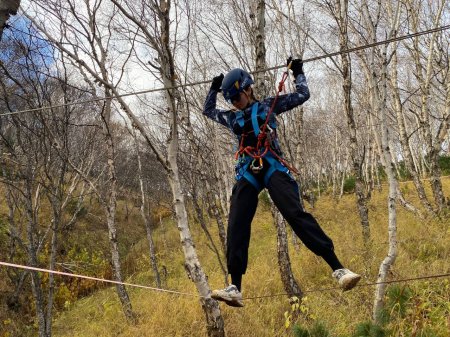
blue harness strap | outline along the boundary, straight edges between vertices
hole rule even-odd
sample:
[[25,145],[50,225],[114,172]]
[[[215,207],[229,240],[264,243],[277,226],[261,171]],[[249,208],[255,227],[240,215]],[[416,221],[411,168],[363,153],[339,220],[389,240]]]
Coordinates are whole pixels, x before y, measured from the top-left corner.
[[260,131],[260,129],[258,121],[258,109],[259,105],[257,101],[256,103],[254,103],[252,107],[251,118],[252,124],[254,131],[254,133],[256,137],[259,135]]
[[290,175],[289,169],[282,164],[275,158],[273,157],[272,153],[269,152],[264,158],[269,164],[270,166],[264,177],[264,185],[267,186],[270,178],[275,171],[278,170],[282,172],[284,172]]
[[255,187],[258,192],[258,193],[264,188],[251,173],[247,170],[246,170],[243,177],[248,181]]
[[237,170],[236,175],[236,179],[239,180],[243,178],[253,185],[258,192],[259,193],[264,187],[252,174],[248,169],[253,159],[249,156],[243,156],[239,161],[239,167]]
[[243,112],[239,110],[240,111],[235,112],[236,120],[237,121],[239,126],[242,128],[244,127],[244,116]]
[[[242,166],[242,170],[243,174],[241,176],[253,185],[257,190],[259,192],[268,185],[269,180],[273,173],[278,170],[289,174],[289,169],[279,162],[273,155],[270,151],[263,157],[269,166],[267,171],[264,176],[263,182],[263,186],[248,169],[253,159],[249,157],[247,162]],[[259,106],[258,102],[253,104],[251,114],[251,121],[255,136],[257,137],[260,133],[260,127],[258,122],[258,118],[267,116],[265,111],[262,111],[259,117]],[[239,123],[243,116],[240,110],[237,117]]]

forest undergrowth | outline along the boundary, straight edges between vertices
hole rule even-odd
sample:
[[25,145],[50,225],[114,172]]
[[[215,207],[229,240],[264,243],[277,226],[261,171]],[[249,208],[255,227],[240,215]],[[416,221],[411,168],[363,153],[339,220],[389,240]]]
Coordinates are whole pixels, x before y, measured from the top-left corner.
[[[327,265],[303,246],[290,244],[291,263],[294,273],[306,296],[300,305],[292,305],[284,293],[277,265],[276,235],[268,205],[261,201],[253,223],[248,270],[243,281],[243,297],[274,296],[245,300],[245,308],[237,309],[221,304],[227,336],[416,336],[449,336],[450,286],[448,277],[396,283],[389,286],[386,302],[385,323],[381,328],[370,325],[374,291],[374,286],[365,285],[375,282],[379,266],[388,250],[386,198],[385,191],[375,191],[370,202],[370,219],[372,244],[368,255],[363,244],[361,229],[353,195],[346,195],[339,201],[325,195],[320,198],[313,209],[307,206],[334,241],[336,253],[346,265],[363,275],[360,286],[349,292],[332,289],[336,286]],[[183,266],[184,260],[175,223],[169,217],[154,233],[160,266],[165,271],[164,288],[194,295],[171,294],[129,287],[134,308],[140,318],[137,326],[127,325],[113,288],[103,289],[70,305],[58,315],[54,323],[54,336],[206,336],[204,317],[193,283],[186,277]],[[440,219],[419,219],[399,206],[398,225],[399,255],[388,280],[397,280],[449,273],[450,269],[449,258],[450,220],[449,213]],[[212,289],[224,286],[224,277],[216,257],[206,243],[204,235],[197,226],[191,225],[201,263],[207,273]],[[154,281],[149,266],[145,237],[130,253],[139,269],[126,282],[154,286]],[[401,190],[417,206],[412,185],[402,183]],[[446,196],[450,194],[450,179],[445,179]],[[215,225],[211,224],[210,231],[215,234]]]

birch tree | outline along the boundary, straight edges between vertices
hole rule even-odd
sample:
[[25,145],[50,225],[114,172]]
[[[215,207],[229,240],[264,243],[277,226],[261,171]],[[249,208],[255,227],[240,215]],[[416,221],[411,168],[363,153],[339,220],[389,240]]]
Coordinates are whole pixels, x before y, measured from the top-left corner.
[[394,109],[396,113],[397,125],[399,133],[402,150],[406,167],[411,176],[419,198],[422,204],[429,213],[433,214],[435,213],[431,204],[428,199],[422,182],[420,179],[420,174],[414,160],[410,146],[409,137],[407,130],[405,113],[402,101],[401,102],[400,87],[398,81],[398,61],[397,52],[396,48],[393,52],[391,74],[390,88],[393,95],[393,101]]
[[[189,230],[187,222],[187,215],[183,193],[180,183],[177,160],[178,140],[178,121],[176,99],[175,91],[171,88],[165,95],[170,123],[170,135],[167,146],[167,158],[156,147],[152,138],[126,102],[122,99],[117,98],[123,110],[142,134],[146,142],[155,153],[168,175],[173,194],[175,211],[180,232],[180,236],[186,258],[186,268],[188,275],[195,283],[201,295],[201,299],[207,318],[207,327],[209,334],[216,336],[223,335],[223,322],[217,302],[210,298],[210,290],[206,280],[206,276],[200,266]],[[161,76],[163,85],[170,88],[174,86],[175,82],[173,59],[171,52],[169,31],[170,25],[169,13],[170,9],[170,2],[142,4],[148,12],[149,17],[154,19],[153,23],[161,29],[160,35],[154,35],[150,27],[144,26],[139,14],[135,13],[131,7],[123,7],[117,0],[113,3],[124,16],[128,20],[138,27],[146,39],[145,43],[156,51],[158,56],[158,69]],[[51,39],[55,44],[72,58],[97,81],[117,97],[119,93],[118,88],[99,74],[93,69],[76,54],[54,39]]]
[[[375,321],[380,322],[380,313],[383,306],[385,293],[387,284],[383,283],[386,279],[388,273],[395,261],[397,256],[397,215],[396,208],[398,185],[394,163],[390,149],[391,140],[388,116],[387,100],[388,74],[388,65],[391,58],[388,54],[388,44],[383,44],[378,51],[376,46],[371,50],[366,51],[363,57],[367,57],[366,63],[366,70],[369,87],[371,113],[379,120],[379,127],[373,128],[376,135],[380,134],[378,150],[387,176],[389,185],[388,200],[388,225],[389,247],[387,256],[380,265],[375,293],[373,313],[373,317]],[[367,40],[373,43],[377,41],[377,31],[382,10],[381,4],[375,7],[370,8],[367,1],[361,2],[361,10],[364,22],[364,26],[367,30]],[[398,30],[400,14],[400,3],[398,2],[391,19],[392,21],[387,28],[389,29],[389,38],[394,37]],[[380,55],[378,61],[376,55]],[[379,74],[376,69],[380,69]]]
[[143,173],[142,166],[140,144],[134,129],[133,128],[132,133],[135,144],[136,154],[138,165],[138,172],[139,186],[141,197],[140,213],[143,220],[149,246],[149,256],[151,264],[157,287],[161,288],[161,279],[159,271],[154,242],[152,233],[151,224],[151,219],[148,214],[148,203],[146,193],[146,189],[143,177]]
[[[78,112],[77,108],[54,109],[50,112],[44,110],[40,111],[39,107],[76,96],[80,93],[74,88],[66,85],[64,75],[58,78],[47,72],[48,62],[53,63],[55,59],[41,53],[49,46],[40,47],[33,37],[28,40],[20,37],[15,43],[29,43],[28,48],[20,48],[25,52],[19,67],[15,66],[12,59],[2,64],[2,93],[0,106],[9,110],[14,106],[25,108],[39,108],[33,113],[26,113],[21,115],[1,116],[0,139],[2,175],[1,183],[5,186],[11,242],[9,261],[36,267],[46,266],[52,270],[56,269],[58,247],[62,244],[59,239],[61,231],[75,223],[81,208],[80,202],[69,217],[64,217],[64,213],[68,214],[67,206],[76,190],[82,203],[85,190],[80,185],[79,175],[70,172],[67,160],[69,151],[75,156],[75,151],[71,145],[74,140],[72,126],[73,119]],[[30,274],[37,324],[37,335],[48,337],[52,335],[52,324],[56,281],[52,274],[45,283],[40,273],[27,272],[10,273],[11,279],[15,280],[15,291],[8,301],[11,306],[19,306],[19,294],[23,291],[26,276]],[[55,149],[53,134],[58,134],[64,145],[60,152]],[[51,211],[51,216],[45,216],[45,198]],[[83,158],[88,168],[92,163],[88,156]],[[79,142],[79,150],[85,149]],[[27,255],[28,262],[21,261]],[[14,50],[14,43],[9,46]]]
[[[255,61],[256,65],[255,74],[255,81],[254,90],[258,93],[264,95],[261,97],[266,97],[268,93],[267,87],[264,81],[265,77],[262,71],[267,68],[266,58],[265,23],[265,0],[260,0],[253,3],[251,7],[251,12],[253,32],[253,44],[255,52]],[[277,232],[277,252],[280,274],[284,288],[289,296],[302,296],[302,292],[298,284],[293,275],[290,263],[286,226],[281,215],[271,201],[271,208]]]
[[[162,1],[158,4],[153,2],[148,3],[144,1],[132,7],[115,0],[111,0],[124,16],[144,34],[146,44],[156,52],[158,62],[153,66],[162,80],[162,84],[168,89],[164,91],[164,97],[167,109],[170,129],[170,134],[167,145],[167,158],[162,161],[167,173],[173,196],[173,201],[181,242],[185,257],[185,267],[189,277],[195,284],[200,295],[201,303],[206,315],[208,336],[224,336],[224,324],[217,302],[210,297],[211,291],[197,255],[189,228],[184,194],[182,189],[177,157],[179,149],[179,116],[177,100],[181,95],[175,87],[177,77],[175,73],[174,56],[172,52],[170,34],[170,15],[171,1]],[[154,21],[148,26],[142,21],[141,9]],[[162,154],[158,151],[157,156],[163,160]],[[150,12],[146,13],[147,8]],[[155,29],[152,33],[151,29]]]
[[[106,25],[107,29],[111,29],[111,16],[107,16],[104,21],[98,21],[97,14],[102,2],[98,1],[90,6],[86,4],[83,15],[79,7],[75,8],[75,4],[70,1],[63,5],[56,0],[38,4],[49,10],[53,17],[65,26],[63,39],[70,41],[63,49],[72,60],[78,64],[86,82],[90,87],[95,97],[99,89],[95,84],[94,80],[105,83],[116,76],[108,70],[109,64],[108,52],[111,36],[104,37],[103,26],[100,26],[100,22]],[[116,281],[123,282],[123,278],[118,247],[118,237],[116,223],[117,193],[117,182],[115,158],[115,142],[113,138],[111,121],[113,110],[111,98],[113,94],[111,88],[106,86],[102,91],[107,98],[103,103],[98,103],[99,119],[101,123],[106,149],[106,178],[100,186],[94,187],[94,181],[84,174],[83,177],[100,199],[105,215],[105,219],[108,229],[113,273]],[[136,319],[127,290],[123,284],[117,284],[116,288],[125,316],[129,322],[135,323]],[[40,23],[29,17],[34,23],[57,47],[61,49],[62,43],[56,40]],[[83,48],[91,49],[91,65],[82,60]],[[96,77],[93,81],[86,73],[83,65],[90,69],[94,68]],[[72,15],[75,20],[73,24],[68,22],[65,15]],[[70,34],[78,37],[78,42],[71,39]],[[78,172],[81,170],[72,163],[72,168]],[[60,147],[61,141],[56,139]]]
[[[438,32],[432,32],[425,52],[422,48],[419,42],[419,37],[413,38],[413,46],[408,49],[415,65],[414,74],[420,86],[420,95],[419,110],[416,114],[425,148],[425,157],[429,164],[430,178],[430,182],[435,204],[439,213],[445,205],[445,198],[442,189],[442,184],[440,179],[441,173],[438,161],[441,148],[442,135],[448,130],[448,113],[445,117],[445,111],[443,118],[439,123],[437,134],[433,132],[433,124],[431,115],[431,102],[430,95],[431,93],[432,79],[434,71],[433,66],[434,60],[437,56],[436,40],[438,36]],[[420,11],[417,11],[418,4],[414,1],[407,1],[408,13],[410,17],[411,31],[418,32],[420,28],[419,19],[419,15]],[[442,0],[435,3],[436,8],[431,7],[428,9],[433,17],[433,28],[440,26],[446,1]]]
[[357,135],[357,129],[352,100],[352,65],[350,57],[345,51],[349,49],[349,42],[348,23],[349,19],[348,12],[348,0],[335,0],[333,4],[331,1],[325,1],[326,6],[336,22],[338,29],[339,46],[341,52],[344,52],[340,55],[341,61],[341,66],[339,70],[343,81],[342,87],[344,100],[344,110],[346,115],[350,145],[350,156],[352,163],[352,172],[355,176],[355,192],[357,199],[358,210],[361,221],[363,238],[367,245],[370,241],[370,231],[367,205],[369,196],[366,192],[364,181],[364,173],[362,168],[363,164],[363,158],[359,152],[359,147]]

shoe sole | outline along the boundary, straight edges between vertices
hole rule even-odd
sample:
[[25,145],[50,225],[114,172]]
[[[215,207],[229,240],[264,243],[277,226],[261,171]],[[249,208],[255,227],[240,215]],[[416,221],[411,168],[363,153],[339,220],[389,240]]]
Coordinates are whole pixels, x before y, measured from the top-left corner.
[[361,278],[362,277],[358,275],[358,276],[353,278],[343,287],[343,291],[347,291],[353,289],[357,284],[360,280]]
[[229,301],[225,301],[227,300],[223,301],[228,305],[232,307],[244,307],[244,304],[240,302],[235,300]]
[[239,301],[243,301],[241,299],[237,299],[230,297],[225,297],[213,294],[210,297],[216,300],[225,302],[228,305],[234,307],[242,307],[245,305]]

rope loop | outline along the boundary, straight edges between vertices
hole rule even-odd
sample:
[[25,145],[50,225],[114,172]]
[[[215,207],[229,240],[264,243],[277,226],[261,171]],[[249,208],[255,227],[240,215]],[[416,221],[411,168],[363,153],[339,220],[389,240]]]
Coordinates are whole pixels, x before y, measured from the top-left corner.
[[[283,74],[281,79],[278,85],[278,89],[275,96],[264,123],[260,129],[260,132],[257,137],[257,144],[255,148],[250,146],[244,147],[243,145],[246,134],[242,133],[241,138],[240,147],[235,155],[236,161],[240,155],[248,154],[253,160],[250,166],[254,173],[258,173],[262,169],[263,165],[262,158],[269,152],[273,154],[279,161],[291,171],[298,175],[298,171],[294,167],[289,164],[271,148],[270,139],[267,134],[273,131],[268,124],[271,116],[275,108],[279,95],[284,90],[284,84],[287,79],[289,74],[288,72],[292,63],[292,57],[290,57],[288,61],[287,70]],[[254,165],[257,159],[259,161],[259,165]],[[261,148],[265,148],[262,154],[261,152]]]

